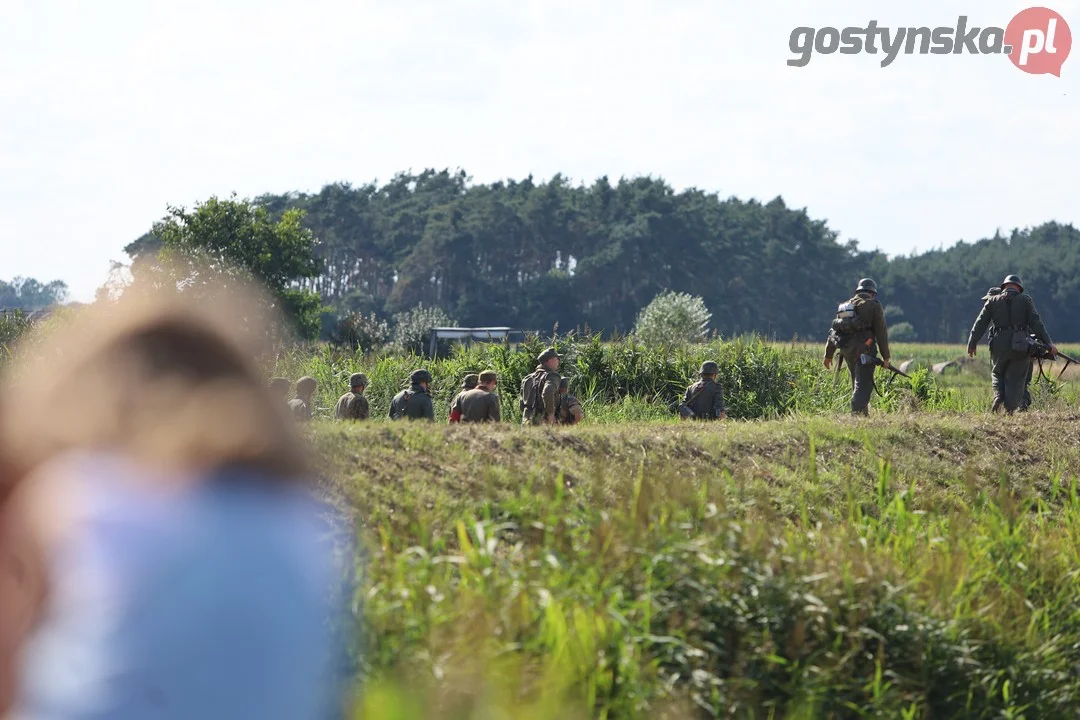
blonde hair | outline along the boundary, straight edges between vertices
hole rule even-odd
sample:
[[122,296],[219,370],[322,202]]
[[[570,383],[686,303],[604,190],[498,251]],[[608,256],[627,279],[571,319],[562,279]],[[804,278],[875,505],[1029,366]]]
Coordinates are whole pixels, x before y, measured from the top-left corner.
[[265,297],[251,290],[233,288],[196,297],[173,290],[128,292],[116,303],[101,303],[78,313],[69,328],[55,328],[24,353],[5,381],[6,400],[0,407],[0,439],[6,442],[11,464],[18,473],[27,473],[58,455],[72,450],[117,452],[137,462],[158,468],[196,472],[240,464],[279,478],[295,478],[307,471],[306,455],[294,425],[265,386],[255,359],[268,335],[261,331],[275,322]]

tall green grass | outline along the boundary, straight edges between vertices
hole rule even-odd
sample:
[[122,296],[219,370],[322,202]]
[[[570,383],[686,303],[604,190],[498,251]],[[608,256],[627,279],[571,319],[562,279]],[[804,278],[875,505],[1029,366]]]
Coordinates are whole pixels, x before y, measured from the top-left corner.
[[[646,346],[629,339],[605,343],[595,336],[567,336],[554,343],[564,357],[559,373],[571,377],[571,391],[582,400],[587,422],[677,421],[668,407],[682,395],[704,360],[715,360],[720,366],[719,380],[724,388],[729,416],[736,419],[764,419],[796,414],[821,414],[847,411],[851,388],[846,370],[836,374],[821,366],[821,348],[797,345],[784,346],[749,338],[672,349]],[[268,371],[294,379],[307,374],[319,380],[315,414],[328,417],[338,396],[346,391],[347,377],[355,371],[366,372],[371,384],[367,391],[374,416],[386,415],[391,397],[404,386],[411,370],[424,366],[435,376],[432,386],[438,417],[446,417],[451,398],[459,391],[461,378],[467,373],[492,368],[500,375],[499,391],[504,418],[519,420],[518,389],[522,378],[535,367],[535,357],[543,347],[535,339],[516,349],[496,342],[454,347],[451,357],[434,360],[415,356],[353,354],[323,346],[312,349],[296,348],[284,353]],[[987,410],[990,401],[989,366],[974,364],[955,377],[931,374],[928,361],[907,380],[878,370],[878,389],[871,406],[886,412],[919,410],[965,412]],[[1037,405],[1044,408],[1065,407],[1079,398],[1072,384],[1041,383],[1035,389]]]
[[[325,447],[350,447],[375,462],[337,480],[343,493],[356,493],[370,547],[361,599],[366,653],[362,717],[403,718],[901,717],[905,718],[1072,718],[1080,704],[1080,511],[1075,448],[1076,432],[1060,425],[1044,443],[1027,429],[1002,448],[979,441],[993,426],[932,419],[918,422],[882,420],[868,428],[856,422],[767,423],[725,437],[705,429],[594,428],[569,455],[554,452],[576,434],[501,430],[493,437],[474,428],[319,429]],[[458,468],[435,490],[420,469],[429,463]],[[405,448],[416,448],[382,485],[380,464]],[[1016,476],[1012,468],[1037,467],[1040,475]],[[351,466],[333,451],[335,474]],[[432,502],[430,492],[452,493],[450,502]],[[382,487],[398,489],[375,500]],[[779,490],[795,503],[773,499]]]

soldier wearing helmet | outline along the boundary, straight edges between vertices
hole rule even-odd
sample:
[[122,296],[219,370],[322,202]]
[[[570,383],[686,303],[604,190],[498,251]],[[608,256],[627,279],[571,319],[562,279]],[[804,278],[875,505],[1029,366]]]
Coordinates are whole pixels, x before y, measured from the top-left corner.
[[722,388],[716,379],[720,369],[715,361],[704,361],[701,366],[699,373],[700,379],[687,388],[683,402],[679,407],[680,420],[692,419],[708,421],[727,419]]
[[874,385],[875,364],[865,361],[876,358],[879,348],[884,367],[889,367],[890,359],[887,328],[883,308],[877,298],[877,284],[871,278],[864,278],[859,281],[853,297],[839,306],[832,324],[824,358],[825,368],[831,368],[834,354],[838,349],[841,354],[841,361],[847,364],[853,387],[850,407],[853,414],[866,415]]
[[370,412],[369,403],[364,393],[369,381],[364,373],[353,373],[349,378],[350,391],[340,397],[335,407],[335,420],[361,420],[368,419]]
[[312,412],[313,396],[317,388],[317,381],[313,378],[309,376],[304,376],[297,381],[296,386],[296,397],[289,401],[288,405],[294,418],[298,421],[304,422],[309,421],[312,417]]
[[986,332],[990,330],[990,351],[992,363],[992,385],[994,396],[993,411],[1003,408],[1010,415],[1023,405],[1023,398],[1032,363],[1029,351],[1028,339],[1030,335],[1049,346],[1052,354],[1057,352],[1029,294],[1024,293],[1023,283],[1019,276],[1013,274],[1006,277],[1002,283],[1000,293],[985,296],[983,306],[971,330],[968,343],[968,356],[975,357],[978,343]]
[[430,373],[424,369],[419,369],[412,372],[409,379],[410,387],[399,392],[391,401],[389,412],[390,419],[395,420],[406,418],[411,420],[420,419],[434,420],[434,410],[429,388],[432,378]]

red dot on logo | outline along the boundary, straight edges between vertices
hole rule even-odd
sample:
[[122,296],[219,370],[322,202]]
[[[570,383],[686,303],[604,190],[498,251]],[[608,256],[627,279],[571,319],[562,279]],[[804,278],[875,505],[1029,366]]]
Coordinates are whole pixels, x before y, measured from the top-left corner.
[[1032,7],[1021,11],[1011,19],[1005,31],[1003,45],[1012,47],[1009,57],[1014,65],[1025,72],[1032,74],[1051,74],[1060,78],[1060,70],[1071,49],[1071,31],[1063,17],[1055,11],[1044,7]]

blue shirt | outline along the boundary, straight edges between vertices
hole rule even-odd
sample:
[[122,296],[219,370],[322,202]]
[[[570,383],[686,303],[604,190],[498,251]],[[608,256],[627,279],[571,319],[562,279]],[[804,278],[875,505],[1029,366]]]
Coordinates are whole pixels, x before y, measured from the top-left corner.
[[342,718],[348,682],[343,661],[348,634],[338,625],[347,608],[347,578],[353,573],[351,552],[342,553],[329,522],[333,509],[315,502],[303,489],[260,477],[246,470],[228,470],[172,493],[120,481],[134,470],[107,458],[85,458],[68,480],[83,498],[76,521],[50,560],[50,597],[43,622],[25,651],[19,717],[47,720],[221,719],[295,720]]

